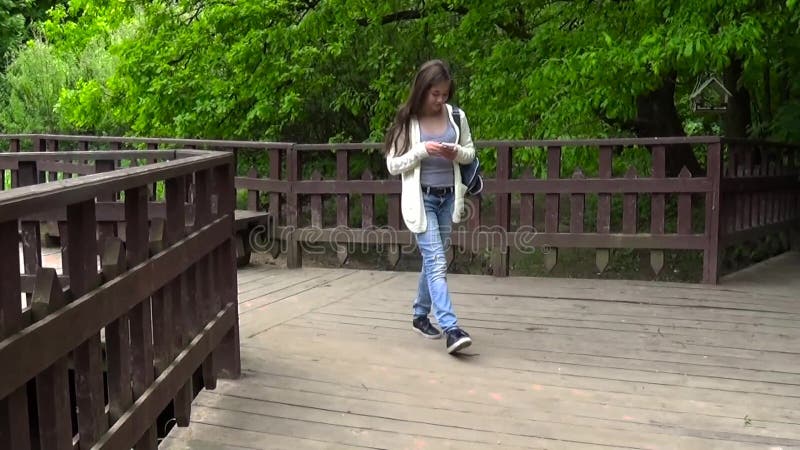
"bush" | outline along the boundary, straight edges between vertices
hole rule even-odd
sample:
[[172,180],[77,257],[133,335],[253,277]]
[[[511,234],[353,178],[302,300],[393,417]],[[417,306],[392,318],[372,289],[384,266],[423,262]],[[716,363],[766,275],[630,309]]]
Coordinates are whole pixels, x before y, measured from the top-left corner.
[[56,109],[61,91],[75,81],[73,70],[68,62],[58,56],[51,46],[41,41],[36,40],[19,50],[2,79],[5,90],[4,106],[0,114],[0,124],[6,133],[63,132],[62,124]]

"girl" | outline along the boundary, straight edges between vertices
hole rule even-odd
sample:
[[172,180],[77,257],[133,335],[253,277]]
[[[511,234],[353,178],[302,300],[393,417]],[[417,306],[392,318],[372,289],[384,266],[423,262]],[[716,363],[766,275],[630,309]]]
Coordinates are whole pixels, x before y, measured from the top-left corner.
[[446,280],[447,262],[445,253],[448,246],[452,224],[460,222],[464,207],[465,186],[461,183],[460,164],[468,164],[474,159],[475,151],[466,117],[460,113],[460,124],[456,124],[452,115],[453,107],[447,103],[455,89],[448,67],[442,60],[431,60],[422,65],[415,78],[408,99],[400,108],[387,134],[385,145],[388,171],[393,175],[402,174],[401,210],[405,224],[415,235],[423,259],[417,294],[413,307],[413,328],[427,338],[439,338],[443,334],[432,325],[428,317],[433,304],[437,322],[446,335],[447,351],[452,354],[471,345],[471,337],[458,326]]

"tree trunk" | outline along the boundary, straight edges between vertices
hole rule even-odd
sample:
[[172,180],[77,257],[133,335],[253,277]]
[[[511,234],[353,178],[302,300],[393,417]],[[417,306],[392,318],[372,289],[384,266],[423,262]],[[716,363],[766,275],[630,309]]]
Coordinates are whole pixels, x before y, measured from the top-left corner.
[[734,58],[724,72],[723,82],[725,86],[733,95],[728,101],[727,110],[723,117],[723,128],[724,136],[732,138],[744,138],[748,137],[752,122],[751,107],[751,101],[749,93],[745,87],[739,85],[739,81],[742,75],[743,67],[742,62],[739,58]]
[[[659,88],[641,95],[637,98],[637,114],[634,127],[638,137],[679,137],[686,136],[682,123],[675,104],[676,74],[672,73],[664,79],[662,84]],[[699,176],[705,173],[694,154],[690,144],[670,146],[666,155],[666,168],[667,176],[674,177],[678,175],[682,168],[686,166],[693,176]]]

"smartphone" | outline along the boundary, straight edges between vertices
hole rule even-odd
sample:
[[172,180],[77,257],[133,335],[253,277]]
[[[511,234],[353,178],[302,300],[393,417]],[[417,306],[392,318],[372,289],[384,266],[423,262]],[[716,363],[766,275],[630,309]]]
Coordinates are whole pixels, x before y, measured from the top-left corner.
[[455,144],[451,143],[440,142],[440,145],[451,150],[453,150],[456,148]]

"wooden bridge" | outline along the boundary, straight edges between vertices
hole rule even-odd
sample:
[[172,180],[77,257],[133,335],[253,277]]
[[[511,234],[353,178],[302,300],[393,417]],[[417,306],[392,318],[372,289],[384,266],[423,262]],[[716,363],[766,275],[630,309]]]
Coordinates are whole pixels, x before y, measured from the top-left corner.
[[446,354],[443,341],[429,341],[411,331],[409,313],[418,273],[306,268],[296,271],[256,266],[239,271],[239,301],[242,377],[235,381],[220,381],[215,391],[204,391],[195,399],[189,428],[174,428],[162,446],[168,449],[327,448],[471,449],[476,448],[596,449],[603,448],[668,449],[800,449],[800,412],[796,407],[800,393],[800,301],[800,254],[790,253],[724,280],[716,287],[689,284],[452,275],[448,277],[462,325],[471,333],[476,343],[458,359]]
[[[710,138],[563,142],[479,143],[498,150],[498,168],[487,182],[487,197],[473,204],[471,220],[456,231],[454,259],[478,250],[492,253],[491,276],[451,274],[449,278],[461,324],[474,335],[475,345],[460,358],[445,354],[443,342],[424,340],[409,328],[417,272],[302,267],[303,254],[328,244],[344,264],[354,244],[382,245],[390,268],[409,255],[412,237],[399,220],[399,184],[367,171],[353,174],[349,156],[367,146],[304,146],[292,144],[48,136],[6,136],[10,152],[0,155],[0,170],[13,189],[0,193],[0,244],[3,255],[22,254],[4,261],[0,274],[0,438],[1,449],[176,448],[686,448],[800,448],[800,370],[798,304],[800,254],[791,251],[720,279],[722,254],[734,244],[780,234],[788,248],[796,243],[799,221],[798,151],[791,146]],[[617,248],[646,249],[655,274],[666,268],[665,250],[698,251],[703,257],[702,284],[637,281],[510,277],[509,255],[528,246],[551,248],[544,262],[551,268],[559,264],[558,248],[594,248],[598,270],[603,271]],[[701,146],[706,152],[706,174],[666,176],[663,162],[671,144]],[[546,147],[547,179],[535,179],[511,169],[515,147]],[[561,177],[561,154],[577,147],[593,148],[599,159],[598,174]],[[624,177],[632,170],[614,168],[613,156],[619,147],[640,147],[652,155],[651,177]],[[258,263],[234,270],[237,258],[245,260],[253,248],[285,255],[291,270]],[[310,151],[333,159],[335,180],[302,170]],[[246,152],[268,152],[267,177],[248,167]],[[588,197],[598,198],[596,229],[584,230]],[[644,197],[651,212],[649,227],[638,223],[638,208]],[[622,218],[613,216],[610,206],[616,197],[624,203]],[[242,192],[240,208],[257,212],[236,214],[235,190]],[[381,218],[376,204],[385,194],[388,216]],[[47,248],[46,235],[59,236],[60,248]],[[335,199],[334,218],[328,218],[327,199]],[[674,200],[677,216],[666,214]],[[349,219],[358,209],[360,224]]]

